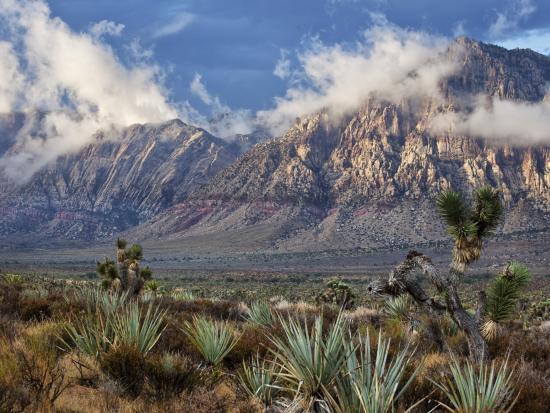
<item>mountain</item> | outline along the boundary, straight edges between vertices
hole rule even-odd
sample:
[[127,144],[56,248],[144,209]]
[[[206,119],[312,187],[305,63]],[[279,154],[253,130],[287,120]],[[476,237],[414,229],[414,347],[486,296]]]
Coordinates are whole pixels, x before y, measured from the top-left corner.
[[94,142],[77,153],[61,157],[56,162],[34,176],[31,181],[21,186],[12,184],[8,189],[4,182],[4,195],[1,200],[3,217],[0,223],[3,234],[21,235],[28,233],[65,238],[75,238],[94,239],[113,235],[129,227],[144,221],[167,207],[184,200],[190,192],[204,184],[213,176],[231,164],[239,155],[239,148],[211,135],[204,130],[187,125],[178,120],[156,125],[134,125],[124,130],[120,136],[109,139],[99,132],[94,138]]
[[506,219],[499,231],[506,233],[550,230],[550,148],[546,146],[515,147],[499,142],[446,133],[434,134],[427,128],[435,116],[468,104],[466,96],[481,94],[512,100],[536,102],[547,98],[547,85],[550,80],[550,58],[528,50],[509,50],[460,37],[447,52],[460,60],[460,69],[440,85],[445,101],[437,102],[430,98],[396,104],[374,99],[368,100],[359,110],[336,123],[325,113],[318,113],[299,121],[283,136],[257,145],[228,168],[190,196],[186,202],[166,211],[131,233],[141,238],[186,239],[207,245],[213,240],[224,245],[219,233],[232,240],[227,249],[274,248],[285,250],[375,247],[383,248],[413,243],[434,241],[445,238],[445,231],[435,219],[434,197],[443,189],[452,188],[469,193],[473,187],[488,183],[501,189],[507,209]]
[[433,133],[428,127],[435,116],[470,106],[469,96],[481,94],[522,102],[539,102],[549,98],[547,85],[550,80],[550,58],[528,50],[509,50],[460,37],[448,50],[447,55],[460,61],[460,69],[440,84],[442,99],[424,98],[393,103],[371,97],[354,112],[336,121],[325,111],[298,120],[283,136],[267,140],[255,135],[237,137],[232,144],[217,138],[203,130],[175,121],[159,125],[134,125],[113,141],[98,134],[94,143],[77,153],[61,158],[22,187],[11,187],[5,190],[0,204],[4,212],[0,222],[0,230],[7,240],[25,233],[37,238],[44,237],[99,239],[109,238],[124,230],[127,238],[173,242],[195,252],[238,252],[275,249],[283,251],[366,248],[385,248],[446,239],[445,231],[435,217],[434,198],[442,189],[451,188],[467,192],[485,182],[501,189],[506,206],[506,219],[498,231],[504,234],[522,234],[532,232],[550,232],[550,146],[515,146],[452,132]]

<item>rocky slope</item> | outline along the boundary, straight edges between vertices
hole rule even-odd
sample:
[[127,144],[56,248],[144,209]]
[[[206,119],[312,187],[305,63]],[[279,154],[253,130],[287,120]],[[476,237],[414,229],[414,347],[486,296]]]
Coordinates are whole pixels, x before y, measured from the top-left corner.
[[[480,94],[513,100],[535,102],[549,98],[550,58],[528,50],[511,50],[460,38],[449,49],[448,56],[460,61],[459,70],[441,84],[442,99],[427,98],[391,103],[372,98],[354,113],[336,121],[323,111],[300,120],[282,136],[258,143],[258,137],[238,137],[235,143],[229,144],[203,131],[176,121],[160,125],[132,126],[118,140],[108,141],[98,135],[97,142],[78,153],[60,159],[22,188],[11,188],[5,192],[1,203],[4,213],[0,225],[3,234],[51,234],[63,238],[107,238],[125,229],[127,237],[180,243],[193,252],[213,251],[241,252],[256,249],[289,251],[349,248],[383,248],[445,239],[445,232],[435,217],[434,196],[442,190],[450,187],[467,192],[484,182],[501,188],[507,208],[506,219],[499,231],[507,234],[550,230],[550,146],[516,147],[482,139],[447,133],[433,133],[427,125],[439,114],[469,107],[469,97]],[[239,157],[242,148],[249,149]]]
[[[259,248],[278,249],[380,247],[438,240],[446,235],[435,219],[434,198],[442,189],[451,188],[466,192],[479,185],[488,183],[501,189],[507,208],[507,218],[500,230],[506,233],[521,231],[547,231],[550,227],[550,146],[514,147],[497,142],[446,133],[436,135],[428,128],[434,116],[468,105],[468,97],[480,94],[506,99],[535,102],[545,99],[550,78],[550,58],[528,50],[509,50],[461,38],[449,49],[449,55],[459,58],[460,69],[442,84],[443,102],[425,98],[414,102],[404,101],[398,104],[370,99],[355,113],[336,122],[325,113],[319,113],[298,121],[284,136],[257,145],[232,165],[196,192],[184,203],[161,214],[133,232],[137,236],[182,239],[189,238],[208,245],[209,239],[219,241],[216,234],[232,232],[249,238],[252,233]],[[254,247],[245,242],[242,250]]]
[[99,133],[95,138],[95,142],[77,153],[59,158],[57,162],[34,176],[30,182],[22,186],[6,186],[1,202],[3,213],[1,227],[4,234],[20,235],[27,232],[73,238],[98,238],[110,235],[144,221],[167,207],[185,200],[189,192],[199,187],[234,161],[239,153],[239,148],[213,136],[205,131],[176,120],[158,125],[135,125],[124,130],[121,136],[111,140]]

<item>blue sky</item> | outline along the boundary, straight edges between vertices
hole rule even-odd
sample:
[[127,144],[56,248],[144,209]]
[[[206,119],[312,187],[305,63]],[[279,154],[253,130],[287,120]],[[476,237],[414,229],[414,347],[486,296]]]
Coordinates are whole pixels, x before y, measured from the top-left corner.
[[274,69],[282,54],[293,64],[296,55],[310,39],[316,38],[327,44],[356,42],[374,20],[383,16],[390,22],[398,26],[450,37],[461,34],[511,47],[530,47],[544,53],[550,53],[550,2],[546,0],[465,0],[455,1],[433,0],[157,0],[50,0],[49,4],[54,15],[60,17],[76,31],[86,31],[97,21],[106,20],[125,26],[119,36],[105,36],[106,40],[123,56],[128,52],[128,45],[137,40],[143,48],[153,51],[153,58],[166,72],[166,85],[175,101],[190,100],[192,104],[200,109],[202,104],[190,91],[189,86],[197,72],[211,94],[218,96],[223,103],[233,108],[248,108],[254,110],[271,107],[274,96],[284,95],[288,81],[274,75]]

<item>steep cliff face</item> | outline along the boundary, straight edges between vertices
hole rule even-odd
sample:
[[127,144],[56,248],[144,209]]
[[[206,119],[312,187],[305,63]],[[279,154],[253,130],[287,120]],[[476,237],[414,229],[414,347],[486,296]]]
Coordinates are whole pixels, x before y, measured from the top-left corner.
[[[353,113],[337,119],[323,112],[300,119],[283,136],[258,143],[258,136],[240,136],[232,145],[176,120],[160,125],[132,126],[114,141],[98,135],[96,143],[75,154],[61,158],[22,187],[6,189],[0,205],[4,212],[0,227],[4,234],[38,233],[73,238],[103,238],[127,229],[131,238],[189,239],[194,245],[224,249],[277,248],[281,250],[368,247],[383,247],[438,240],[446,235],[435,218],[434,198],[442,189],[451,188],[466,192],[486,182],[501,189],[507,209],[506,220],[499,230],[508,233],[523,231],[550,231],[550,146],[516,147],[482,138],[457,135],[452,132],[436,133],[429,127],[435,116],[468,107],[473,96],[482,95],[517,101],[538,102],[549,98],[550,58],[528,50],[511,50],[460,38],[448,50],[449,57],[459,60],[458,70],[441,84],[442,97],[424,98],[393,103],[371,98]],[[15,129],[17,121],[14,117],[9,123]]]
[[[185,199],[189,193],[203,184],[234,161],[238,154],[238,148],[199,129],[177,120],[158,125],[135,125],[124,130],[122,135],[110,140],[99,133],[95,138],[95,142],[77,153],[59,158],[57,162],[34,176],[31,181],[22,186],[12,185],[1,201],[6,213],[3,220],[4,232],[35,231],[39,229],[62,236],[83,237],[105,236],[142,222],[162,210]],[[26,223],[34,221],[33,217],[39,221],[38,227],[28,228]]]
[[[536,102],[545,99],[550,78],[550,58],[528,50],[509,50],[461,38],[449,49],[449,55],[459,60],[458,70],[441,85],[443,99],[430,98],[392,103],[371,99],[354,113],[341,119],[332,119],[325,113],[319,113],[298,121],[284,136],[258,145],[192,195],[177,211],[161,214],[136,231],[140,236],[207,237],[211,234],[243,228],[271,228],[264,236],[265,245],[276,245],[280,248],[300,248],[307,245],[343,246],[390,245],[439,239],[445,231],[434,222],[434,198],[442,189],[451,188],[468,193],[475,187],[487,183],[501,189],[509,216],[500,230],[507,232],[550,229],[550,146],[515,147],[501,142],[446,133],[435,134],[429,127],[434,117],[468,104],[468,99],[480,94],[511,100]],[[208,208],[201,216],[191,220],[187,212],[207,201]],[[182,229],[176,223],[187,222]],[[530,219],[517,219],[524,214]]]

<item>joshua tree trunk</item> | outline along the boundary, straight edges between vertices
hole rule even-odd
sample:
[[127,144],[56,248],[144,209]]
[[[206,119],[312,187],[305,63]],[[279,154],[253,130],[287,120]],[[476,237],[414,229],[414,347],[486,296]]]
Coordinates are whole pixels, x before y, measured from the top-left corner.
[[128,286],[128,266],[126,262],[125,250],[117,247],[116,253],[118,268],[119,277],[122,291],[127,290]]
[[[430,258],[415,251],[410,251],[405,261],[394,269],[387,280],[379,280],[370,284],[367,290],[371,293],[386,294],[396,296],[406,293],[410,294],[419,305],[431,312],[443,313],[447,312],[467,337],[471,357],[478,361],[485,359],[488,355],[487,345],[480,331],[479,316],[472,316],[463,307],[459,296],[457,286],[464,272],[464,265],[454,262],[451,266],[448,275],[442,275],[433,264]],[[445,303],[438,301],[428,295],[417,280],[413,279],[412,272],[419,270],[428,277],[439,293],[445,296]],[[482,314],[481,308],[476,314]]]

